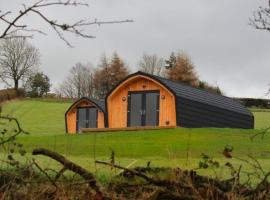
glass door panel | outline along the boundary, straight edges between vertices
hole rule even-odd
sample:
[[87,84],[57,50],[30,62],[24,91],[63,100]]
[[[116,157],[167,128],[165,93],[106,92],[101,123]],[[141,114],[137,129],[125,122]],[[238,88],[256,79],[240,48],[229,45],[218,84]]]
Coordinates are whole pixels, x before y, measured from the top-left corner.
[[97,128],[97,109],[95,108],[89,108],[88,111],[88,120],[87,118],[88,122],[88,128]]
[[141,126],[142,124],[142,94],[140,93],[132,93],[130,94],[129,103],[129,109],[130,107],[129,114],[129,126]]
[[159,93],[158,93],[154,92],[156,93],[145,93],[145,122],[145,126],[157,126],[159,123]]
[[87,121],[86,116],[86,109],[84,108],[78,108],[77,111],[77,132],[80,132],[81,128],[85,128],[86,126]]

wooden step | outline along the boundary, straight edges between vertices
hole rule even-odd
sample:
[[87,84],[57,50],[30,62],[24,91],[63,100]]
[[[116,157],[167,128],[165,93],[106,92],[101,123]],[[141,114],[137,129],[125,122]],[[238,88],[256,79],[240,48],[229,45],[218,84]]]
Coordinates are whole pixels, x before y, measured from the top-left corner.
[[177,127],[175,126],[142,126],[138,127],[133,127],[117,128],[83,128],[80,130],[84,133],[93,132],[110,132],[125,131],[129,131],[146,130],[152,130],[169,129],[173,129]]

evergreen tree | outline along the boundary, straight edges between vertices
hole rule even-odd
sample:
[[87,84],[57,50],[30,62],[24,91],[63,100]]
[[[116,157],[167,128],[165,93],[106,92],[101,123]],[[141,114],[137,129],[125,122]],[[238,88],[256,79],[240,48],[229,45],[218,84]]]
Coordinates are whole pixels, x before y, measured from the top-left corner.
[[50,86],[51,86],[49,77],[43,73],[41,72],[37,72],[39,73],[34,74],[28,78],[28,79],[25,86],[26,86],[26,88],[27,92],[30,97],[41,97],[45,94],[47,94],[50,90]]

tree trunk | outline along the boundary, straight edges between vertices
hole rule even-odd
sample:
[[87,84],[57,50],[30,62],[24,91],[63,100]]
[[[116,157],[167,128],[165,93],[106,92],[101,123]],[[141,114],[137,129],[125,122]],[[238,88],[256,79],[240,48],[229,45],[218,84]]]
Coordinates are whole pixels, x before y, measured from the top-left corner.
[[14,89],[17,90],[18,90],[19,86],[19,80],[14,80]]

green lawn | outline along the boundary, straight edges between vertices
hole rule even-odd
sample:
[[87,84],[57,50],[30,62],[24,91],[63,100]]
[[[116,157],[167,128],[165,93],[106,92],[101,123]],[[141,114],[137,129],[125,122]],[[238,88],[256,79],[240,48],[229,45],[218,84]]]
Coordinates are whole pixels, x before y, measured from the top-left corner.
[[65,112],[72,103],[59,102],[39,100],[22,100],[20,101],[12,101],[3,105],[3,114],[17,117],[20,121],[24,129],[31,133],[31,136],[44,135],[57,135],[61,134],[61,135],[65,133],[64,114]]
[[270,125],[270,109],[266,110],[267,109],[252,109],[253,115],[254,113],[255,121],[255,128],[257,129],[266,128],[264,127],[269,127]]
[[[3,114],[17,117],[20,121],[24,129],[30,132],[30,136],[23,136],[19,137],[19,142],[23,143],[28,153],[36,147],[43,147],[51,149],[63,154],[69,158],[90,169],[94,167],[93,159],[105,159],[109,158],[111,151],[115,152],[117,162],[127,165],[133,162],[137,165],[145,165],[147,161],[151,160],[152,164],[158,166],[184,166],[188,168],[197,166],[201,153],[209,154],[219,161],[223,163],[227,161],[221,153],[226,145],[230,145],[234,147],[233,162],[238,164],[242,163],[236,158],[244,158],[247,154],[251,154],[261,161],[263,166],[269,168],[270,164],[270,134],[263,139],[259,137],[252,141],[249,139],[253,134],[270,125],[270,111],[254,110],[256,130],[208,128],[192,129],[184,128],[168,129],[149,131],[138,131],[106,133],[70,135],[65,134],[64,113],[71,103],[65,103],[49,101],[29,100],[22,100],[20,101],[13,101],[3,105]],[[41,162],[51,165],[54,163],[47,159],[41,158]]]
[[[37,99],[25,99],[27,100],[14,101],[8,102],[10,103],[3,104],[3,113],[8,115],[17,117],[20,121],[24,128],[32,134],[32,136],[45,135],[62,135],[65,133],[64,114],[65,112],[71,104],[71,103],[57,101]],[[270,126],[270,110],[251,109],[255,118],[255,129],[262,129]]]

